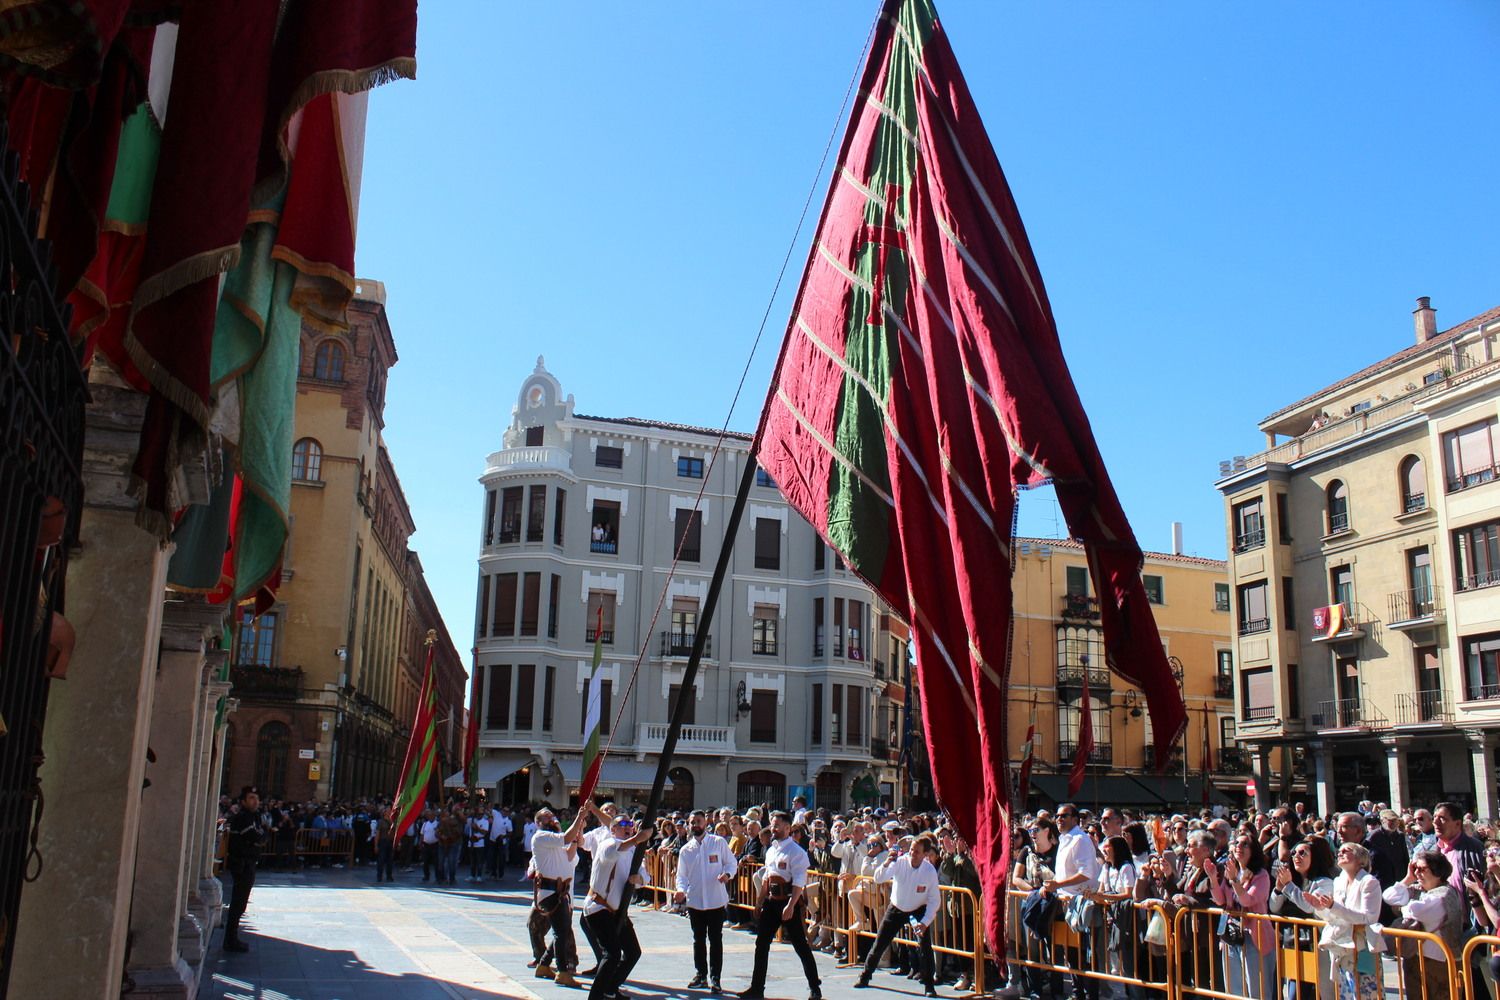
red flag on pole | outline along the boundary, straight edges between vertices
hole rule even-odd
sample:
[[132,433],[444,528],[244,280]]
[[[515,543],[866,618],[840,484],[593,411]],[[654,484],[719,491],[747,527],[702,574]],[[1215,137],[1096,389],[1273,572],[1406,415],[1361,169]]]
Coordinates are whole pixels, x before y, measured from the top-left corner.
[[477,756],[480,714],[478,701],[481,695],[480,671],[475,654],[468,718],[468,724],[466,728],[462,767],[466,785],[471,793],[476,782],[475,763]]
[[394,840],[397,842],[420,814],[425,804],[431,782],[436,766],[436,699],[434,665],[435,630],[429,630],[425,642],[427,650],[425,673],[396,795]]
[[1075,797],[1082,788],[1087,766],[1094,749],[1094,738],[1092,726],[1091,696],[1089,686],[1089,665],[1085,659],[1082,671],[1082,686],[1079,707],[1079,719],[1078,740],[1073,765],[1068,778],[1067,793],[1069,798]]
[[[1016,490],[1051,482],[1071,533],[1084,546],[1099,606],[1107,665],[1147,696],[1160,759],[1184,729],[1185,712],[1140,579],[1142,554],[1116,497],[1067,367],[1039,270],[1010,192],[931,0],[887,0],[873,33],[871,46],[758,431],[757,456],[789,501],[912,628],[936,795],[976,854],[991,941],[1003,941],[1005,888],[1010,866],[1011,780],[1008,723],[1010,589],[995,582],[1008,575]],[[1129,412],[1134,387],[1117,385],[1119,412]]]

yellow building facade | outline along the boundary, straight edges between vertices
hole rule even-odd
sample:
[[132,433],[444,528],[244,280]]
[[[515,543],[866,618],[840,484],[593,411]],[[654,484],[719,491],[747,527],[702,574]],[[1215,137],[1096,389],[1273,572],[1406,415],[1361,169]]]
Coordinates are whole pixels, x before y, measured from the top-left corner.
[[1240,736],[1267,775],[1266,795],[1315,800],[1319,812],[1355,808],[1361,800],[1430,807],[1440,799],[1460,800],[1486,818],[1497,816],[1497,754],[1500,749],[1500,406],[1500,308],[1440,331],[1427,298],[1414,311],[1415,343],[1261,420],[1267,450],[1226,462],[1217,486],[1225,499],[1234,596]]
[[1189,808],[1243,801],[1247,763],[1237,748],[1231,686],[1233,672],[1227,573],[1224,561],[1163,553],[1146,552],[1143,573],[1154,616],[1188,708],[1189,726],[1162,773],[1158,773],[1144,696],[1106,668],[1097,608],[1082,547],[1068,540],[1021,538],[1015,542],[1014,602],[1015,628],[1012,644],[1010,725],[1013,763],[1019,768],[1025,734],[1035,720],[1036,734],[1030,807],[1062,802],[1079,740],[1084,677],[1087,673],[1095,747],[1082,792],[1074,799],[1081,804],[1149,809]]

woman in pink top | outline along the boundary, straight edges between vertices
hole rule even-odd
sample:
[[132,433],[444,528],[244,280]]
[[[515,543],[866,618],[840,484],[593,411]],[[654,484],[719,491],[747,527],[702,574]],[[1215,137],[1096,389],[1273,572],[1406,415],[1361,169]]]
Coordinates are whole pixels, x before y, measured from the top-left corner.
[[1227,992],[1262,1000],[1273,1000],[1276,992],[1275,935],[1270,922],[1263,918],[1267,913],[1272,880],[1260,842],[1247,834],[1241,834],[1233,842],[1221,875],[1210,868],[1211,893],[1215,902],[1229,913],[1221,928],[1221,946],[1224,956]]

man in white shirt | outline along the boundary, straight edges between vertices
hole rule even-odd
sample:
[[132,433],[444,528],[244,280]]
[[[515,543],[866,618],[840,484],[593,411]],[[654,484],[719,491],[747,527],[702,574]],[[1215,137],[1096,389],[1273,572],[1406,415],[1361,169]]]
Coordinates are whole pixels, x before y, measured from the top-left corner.
[[[1059,830],[1059,841],[1053,879],[1045,881],[1042,888],[1044,893],[1055,893],[1064,905],[1075,895],[1096,890],[1101,867],[1096,845],[1079,824],[1079,811],[1076,805],[1067,802],[1058,808],[1055,819]],[[1100,933],[1097,929],[1080,934],[1080,947],[1068,947],[1068,963],[1075,971],[1072,977],[1074,997],[1078,1000],[1098,1000],[1100,980],[1083,974],[1083,970],[1091,968],[1103,971],[1104,967]]]
[[503,878],[509,859],[510,839],[514,829],[507,807],[502,807],[497,811],[492,811],[490,832],[491,846],[491,874],[496,877]]
[[799,795],[794,797],[792,802],[793,810],[793,823],[794,825],[807,823],[810,819],[810,810],[808,809],[806,797]]
[[[620,812],[614,802],[607,802],[595,809],[591,801],[580,813],[585,817],[592,815],[600,817],[598,825],[583,834],[580,841],[581,866],[584,876],[584,892],[592,879],[593,869],[599,850],[614,839],[611,828],[613,822]],[[595,960],[595,965],[580,974],[589,977],[597,971],[604,958],[604,950],[588,921],[581,921],[581,927]]]
[[[537,818],[533,814],[524,825],[522,842],[523,854],[523,867],[529,865],[532,852],[532,844],[534,835],[538,828]],[[523,875],[522,880],[526,880],[526,876]]]
[[618,996],[620,988],[641,956],[641,949],[628,913],[626,890],[629,883],[640,884],[643,880],[638,874],[632,879],[630,872],[634,859],[635,847],[651,837],[650,827],[636,828],[634,821],[624,816],[609,816],[589,801],[583,807],[606,825],[607,835],[596,839],[588,896],[584,910],[583,925],[592,931],[592,939],[599,943],[603,954],[589,991],[589,1000],[609,1000]]
[[878,884],[892,883],[891,902],[885,913],[874,945],[869,952],[855,988],[867,988],[880,959],[899,931],[909,926],[917,937],[920,952],[919,967],[925,996],[936,997],[931,928],[941,910],[938,872],[931,859],[940,858],[937,845],[929,835],[924,834],[913,841],[908,856],[904,857],[897,850],[875,871],[874,878]]
[[687,905],[693,937],[695,975],[688,985],[688,989],[708,988],[713,995],[721,992],[722,955],[722,930],[729,899],[727,884],[737,875],[738,863],[730,852],[727,840],[707,830],[707,818],[703,810],[694,810],[689,817],[690,839],[680,848],[677,865],[675,903]]
[[577,967],[577,957],[572,926],[572,886],[577,857],[577,844],[582,832],[584,812],[580,812],[566,832],[550,809],[542,809],[534,817],[537,828],[531,836],[532,865],[534,869],[534,919],[551,927],[554,937],[555,972],[550,964],[538,963],[534,973],[537,977],[553,979],[561,986],[575,987],[579,985],[574,975]]
[[437,836],[438,818],[436,811],[430,807],[423,811],[419,834],[423,869],[422,883],[428,882],[435,871],[440,873],[438,862],[438,840]]
[[770,946],[779,931],[783,932],[800,959],[809,987],[809,1000],[823,1000],[816,963],[805,934],[805,892],[809,864],[807,854],[791,837],[791,816],[785,811],[772,812],[772,833],[774,841],[766,854],[764,864],[766,876],[762,881],[757,895],[756,920],[757,931],[753,974],[750,988],[737,994],[741,1000],[763,1000]]
[[483,881],[486,871],[486,853],[488,849],[490,826],[490,820],[487,808],[483,810],[475,810],[467,819],[466,837],[469,850],[470,872],[469,882],[474,883]]

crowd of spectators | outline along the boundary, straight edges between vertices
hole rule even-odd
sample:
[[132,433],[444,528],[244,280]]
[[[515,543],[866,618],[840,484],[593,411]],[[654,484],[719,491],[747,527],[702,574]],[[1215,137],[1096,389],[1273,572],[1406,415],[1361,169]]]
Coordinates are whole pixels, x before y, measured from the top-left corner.
[[[1222,809],[1159,815],[1109,807],[1093,812],[1070,805],[1023,815],[1014,828],[1010,954],[1061,967],[1157,983],[1166,972],[1166,949],[1153,912],[1172,920],[1179,909],[1226,911],[1229,915],[1185,921],[1175,968],[1184,983],[1262,1000],[1371,1000],[1378,994],[1380,962],[1398,963],[1409,995],[1444,1000],[1449,996],[1445,955],[1460,956],[1468,938],[1500,928],[1500,831],[1450,802],[1398,812],[1373,801],[1333,815],[1315,815],[1301,802],[1263,812]],[[532,807],[497,807],[455,799],[426,810],[398,844],[389,839],[388,800],[302,804],[267,799],[262,817],[272,832],[264,858],[267,865],[343,865],[338,855],[297,855],[297,830],[349,830],[354,866],[376,866],[380,881],[420,869],[422,881],[453,886],[463,871],[470,882],[523,878],[536,825]],[[848,961],[863,959],[871,939],[860,937],[856,956],[846,955],[849,925],[874,933],[886,903],[872,876],[887,860],[925,833],[937,841],[940,883],[969,891],[948,896],[942,935],[960,950],[972,944],[973,913],[958,900],[982,899],[983,889],[967,844],[939,813],[880,808],[812,809],[794,801],[793,837],[809,854],[812,869],[829,877],[809,892],[812,945]],[[1150,1000],[1149,989],[1011,963],[1007,988],[1023,997]],[[760,863],[771,843],[770,803],[747,808],[710,810],[709,824],[741,862]],[[649,864],[675,857],[691,837],[686,812],[660,816],[646,846]],[[1381,927],[1424,929],[1446,942],[1447,952],[1427,942],[1398,956]],[[937,980],[967,990],[973,963],[947,953],[938,956]],[[1473,974],[1493,983],[1500,961],[1479,949]],[[917,979],[916,956],[899,947],[892,953],[895,968]],[[1054,926],[1059,920],[1079,927],[1066,947],[1057,947]],[[1321,928],[1258,921],[1260,914],[1319,921]],[[580,884],[589,877],[587,857],[578,865]],[[1303,956],[1293,969],[1287,954]]]

